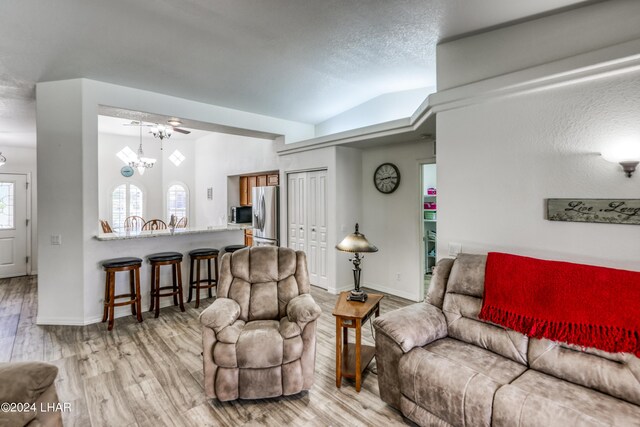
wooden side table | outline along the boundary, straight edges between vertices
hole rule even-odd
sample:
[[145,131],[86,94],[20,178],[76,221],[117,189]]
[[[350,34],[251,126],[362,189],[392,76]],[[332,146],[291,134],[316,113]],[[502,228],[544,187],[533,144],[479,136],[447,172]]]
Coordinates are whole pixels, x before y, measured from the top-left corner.
[[[375,347],[361,344],[361,326],[374,315],[379,317],[379,304],[383,297],[383,294],[368,294],[368,299],[365,303],[346,300],[349,292],[342,292],[337,301],[333,313],[336,319],[336,386],[340,388],[342,377],[355,379],[357,392],[361,390],[362,373],[375,355]],[[348,342],[348,328],[355,329],[355,345]]]

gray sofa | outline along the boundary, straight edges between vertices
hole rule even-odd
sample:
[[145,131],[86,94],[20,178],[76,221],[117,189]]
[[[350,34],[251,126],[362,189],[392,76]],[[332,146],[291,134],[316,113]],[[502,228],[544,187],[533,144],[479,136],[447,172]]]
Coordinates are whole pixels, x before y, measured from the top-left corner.
[[316,320],[322,312],[309,293],[310,289],[305,253],[287,248],[267,247],[253,247],[226,254],[221,259],[221,274],[217,289],[217,299],[200,314],[200,321],[203,326],[204,383],[207,397],[225,401],[239,399],[256,399],[295,394],[310,389],[313,383],[316,351]]
[[380,395],[383,400],[399,410],[409,419],[421,425],[452,426],[640,426],[640,359],[630,354],[617,354],[544,340],[531,339],[519,333],[477,319],[482,303],[486,256],[461,254],[454,260],[445,258],[438,263],[425,301],[382,315],[373,322],[376,332],[376,354]]

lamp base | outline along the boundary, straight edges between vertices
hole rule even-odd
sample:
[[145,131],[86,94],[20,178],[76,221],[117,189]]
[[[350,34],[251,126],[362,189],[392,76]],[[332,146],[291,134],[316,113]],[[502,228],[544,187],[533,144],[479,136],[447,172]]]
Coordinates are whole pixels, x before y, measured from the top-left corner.
[[349,301],[364,302],[367,300],[368,296],[365,292],[352,290],[347,296],[347,300]]

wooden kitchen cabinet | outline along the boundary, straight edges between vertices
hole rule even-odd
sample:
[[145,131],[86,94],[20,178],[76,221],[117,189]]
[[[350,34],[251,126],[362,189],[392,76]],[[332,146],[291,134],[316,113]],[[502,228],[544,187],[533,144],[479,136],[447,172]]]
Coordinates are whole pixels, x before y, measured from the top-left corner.
[[247,206],[251,206],[252,204],[252,196],[253,188],[256,187],[257,183],[257,177],[255,176],[249,176],[247,179],[247,191],[248,195]]
[[242,206],[246,206],[250,204],[250,199],[248,195],[248,177],[246,176],[241,176],[240,179],[240,205]]
[[267,183],[266,185],[271,186],[275,186],[279,185],[279,174],[268,174],[266,179]]
[[252,206],[252,189],[257,186],[275,186],[279,185],[279,174],[273,173],[274,174],[269,174],[245,176],[240,176],[240,206]]
[[252,245],[252,237],[253,239],[252,233],[252,229],[246,229],[244,232],[244,242],[245,246],[251,247]]

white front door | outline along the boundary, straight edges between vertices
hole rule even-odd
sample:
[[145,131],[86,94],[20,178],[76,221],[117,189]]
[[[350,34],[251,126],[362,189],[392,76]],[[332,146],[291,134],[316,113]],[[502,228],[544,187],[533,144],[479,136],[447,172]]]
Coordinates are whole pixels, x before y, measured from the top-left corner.
[[308,192],[309,196],[308,211],[308,237],[307,241],[309,265],[310,280],[314,285],[327,288],[327,217],[326,188],[327,186],[326,171],[315,171],[308,173]]
[[12,174],[0,174],[0,278],[22,276],[27,274],[27,179],[26,175]]

